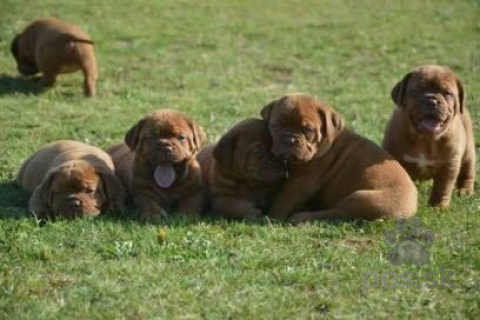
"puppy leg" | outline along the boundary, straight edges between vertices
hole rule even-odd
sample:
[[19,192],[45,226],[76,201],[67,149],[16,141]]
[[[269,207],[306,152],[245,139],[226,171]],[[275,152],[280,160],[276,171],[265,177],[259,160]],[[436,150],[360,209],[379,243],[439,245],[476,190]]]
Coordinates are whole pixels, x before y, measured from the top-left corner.
[[362,190],[354,192],[339,203],[333,208],[325,210],[302,212],[293,215],[289,220],[292,223],[297,225],[316,220],[339,219],[357,219],[372,220],[384,218],[392,219],[402,215],[408,218],[414,215],[417,207],[416,193],[408,190],[401,190],[388,189],[384,190]]
[[453,164],[449,164],[440,168],[434,177],[433,187],[431,193],[429,201],[429,205],[433,207],[439,207],[444,208],[449,206],[450,202],[451,195],[457,178],[460,170],[459,164],[455,163]]
[[180,202],[179,207],[179,211],[182,213],[186,214],[187,216],[194,217],[199,216],[203,210],[205,203],[204,195],[200,193],[199,193],[185,199]]
[[155,200],[151,198],[147,195],[142,194],[138,194],[133,196],[133,202],[136,207],[140,210],[140,215],[141,219],[146,221],[153,222],[158,222],[164,219],[167,219],[168,217],[167,211],[159,204]]
[[[319,187],[315,185],[315,179],[306,178],[302,175],[298,175],[296,179],[290,179],[286,184],[280,193],[276,196],[272,206],[268,213],[268,216],[275,219],[285,220],[292,214],[304,208],[308,202],[315,194]],[[298,190],[302,190],[301,194]]]
[[262,211],[254,206],[251,202],[249,202],[244,199],[239,199],[227,197],[219,197],[214,199],[212,204],[212,208],[215,214],[228,218],[233,219],[237,219],[258,218],[262,216]]
[[45,73],[43,77],[42,77],[40,81],[41,85],[45,86],[46,87],[53,87],[56,81],[57,74],[55,73]]
[[94,58],[90,58],[85,61],[82,61],[81,69],[84,77],[84,85],[83,83],[85,97],[86,96],[91,97],[94,97],[96,93],[96,81],[98,77],[97,67],[96,62]]
[[457,187],[460,194],[468,195],[472,195],[474,192],[475,168],[475,162],[476,164],[475,155],[475,150],[473,142],[473,138],[468,146],[464,156],[462,162],[459,174],[457,180]]

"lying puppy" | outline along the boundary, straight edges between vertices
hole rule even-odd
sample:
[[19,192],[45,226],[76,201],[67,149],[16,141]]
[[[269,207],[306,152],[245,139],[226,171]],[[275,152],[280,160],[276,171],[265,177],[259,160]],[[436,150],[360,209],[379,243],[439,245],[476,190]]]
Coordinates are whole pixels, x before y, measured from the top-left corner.
[[84,217],[94,217],[104,211],[113,210],[123,211],[124,207],[124,198],[125,194],[120,182],[115,176],[113,163],[108,154],[98,148],[74,141],[63,140],[46,145],[26,160],[22,165],[17,176],[17,183],[27,191],[33,192],[29,204],[29,209],[40,218],[52,218],[60,216],[69,218]]
[[111,155],[117,169],[118,175],[130,191],[134,205],[139,208],[142,218],[146,220],[155,220],[159,218],[167,218],[167,209],[177,207],[179,211],[189,215],[197,215],[201,213],[204,203],[201,180],[201,170],[196,158],[204,140],[205,135],[202,128],[182,113],[172,110],[165,109],[146,116],[130,129],[125,138],[125,144],[114,145],[106,150]]
[[247,119],[237,124],[226,133],[216,145],[207,147],[201,151],[198,158],[202,169],[202,176],[208,195],[214,213],[229,218],[237,219],[254,218],[262,216],[270,206],[274,196],[279,191],[286,176],[286,169],[281,161],[277,160],[270,152],[272,142],[265,122],[257,119]]
[[446,207],[449,205],[452,191],[456,182],[457,187],[462,194],[473,194],[474,190],[475,168],[475,151],[471,120],[466,104],[466,94],[461,80],[450,70],[440,66],[428,65],[415,69],[409,73],[392,89],[391,96],[397,106],[387,126],[383,143],[383,147],[398,159],[413,179],[425,180],[433,178],[433,187],[429,201],[430,206]]
[[23,75],[28,76],[32,76],[40,72],[44,75],[43,84],[47,86],[53,86],[59,74],[71,73],[76,71],[81,70],[84,76],[84,93],[88,96],[95,96],[95,85],[98,75],[96,61],[93,48],[93,42],[89,36],[77,26],[65,21],[54,19],[42,19],[33,21],[26,29],[15,37],[11,44],[11,51],[16,61],[18,70]]
[[385,151],[370,141],[344,128],[344,120],[327,105],[306,94],[292,94],[272,102],[263,108],[261,112],[263,118],[267,121],[273,140],[272,153],[286,162],[288,166],[289,176],[282,191],[278,194],[269,213],[271,217],[279,219],[288,218],[295,224],[313,220],[337,218],[371,219],[394,218],[400,215],[407,217],[413,216],[417,207],[417,194],[415,186],[403,168]]

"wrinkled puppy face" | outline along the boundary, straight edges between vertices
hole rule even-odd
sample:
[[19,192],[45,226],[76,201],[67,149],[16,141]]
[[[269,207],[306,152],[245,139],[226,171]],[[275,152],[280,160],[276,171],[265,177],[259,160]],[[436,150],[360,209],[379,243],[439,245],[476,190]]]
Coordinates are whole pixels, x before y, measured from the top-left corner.
[[52,213],[56,216],[60,216],[68,218],[89,217],[93,217],[100,214],[102,205],[107,201],[100,176],[92,166],[86,164],[74,163],[76,164],[66,165],[58,168],[49,174],[48,190],[46,194],[48,206]]
[[15,59],[19,73],[25,76],[32,76],[39,72],[38,68],[33,61],[29,61],[29,60],[21,56],[20,52],[19,43],[19,35],[17,35],[12,41],[10,48],[10,50]]
[[286,178],[287,172],[285,167],[282,161],[274,156],[271,151],[272,144],[272,140],[269,134],[267,126],[264,121],[256,119],[248,119],[241,122],[235,126],[220,139],[213,151],[215,159],[231,170],[245,178],[256,181],[267,182],[273,182],[280,181]]
[[125,136],[125,142],[134,153],[136,158],[142,163],[142,165],[153,177],[158,186],[162,188],[168,188],[179,178],[186,174],[186,165],[188,161],[194,157],[201,148],[205,137],[202,129],[185,115],[176,111],[167,109],[150,114],[136,124]]
[[415,129],[420,133],[437,135],[443,133],[448,127],[455,115],[459,113],[463,113],[465,97],[463,86],[460,80],[449,70],[443,67],[437,66],[425,66],[416,69],[405,76],[392,90],[391,95],[396,104],[404,110],[408,115]]
[[343,128],[343,121],[341,117],[330,108],[323,103],[306,94],[291,94],[270,103],[262,109],[261,113],[263,118],[268,122],[268,127],[273,140],[273,144],[272,151],[274,155],[288,162],[295,163],[302,163],[307,162],[316,157],[321,157],[330,147],[333,141]]

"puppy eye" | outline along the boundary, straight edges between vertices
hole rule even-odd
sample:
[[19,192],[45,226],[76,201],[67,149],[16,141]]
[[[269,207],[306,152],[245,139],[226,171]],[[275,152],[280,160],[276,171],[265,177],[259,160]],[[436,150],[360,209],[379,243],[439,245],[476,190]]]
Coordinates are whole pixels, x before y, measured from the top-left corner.
[[95,189],[91,188],[87,188],[86,191],[87,194],[94,194],[95,193]]
[[178,136],[178,140],[180,141],[184,141],[187,140],[187,136],[185,134],[181,134]]
[[454,96],[453,95],[453,92],[449,90],[448,90],[444,92],[445,96],[450,97]]

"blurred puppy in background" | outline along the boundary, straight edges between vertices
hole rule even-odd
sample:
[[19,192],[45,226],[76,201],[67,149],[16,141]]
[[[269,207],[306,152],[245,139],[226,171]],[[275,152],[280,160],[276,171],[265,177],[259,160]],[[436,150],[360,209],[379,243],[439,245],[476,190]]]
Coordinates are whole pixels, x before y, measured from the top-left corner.
[[14,38],[11,44],[11,51],[16,61],[18,70],[23,76],[32,76],[40,72],[43,76],[42,83],[47,86],[53,86],[58,75],[75,72],[81,70],[84,77],[84,94],[87,96],[94,96],[96,92],[95,87],[98,76],[97,64],[94,53],[93,45],[94,43],[88,35],[77,26],[71,23],[65,21],[54,19],[40,19],[32,22],[19,34]]

